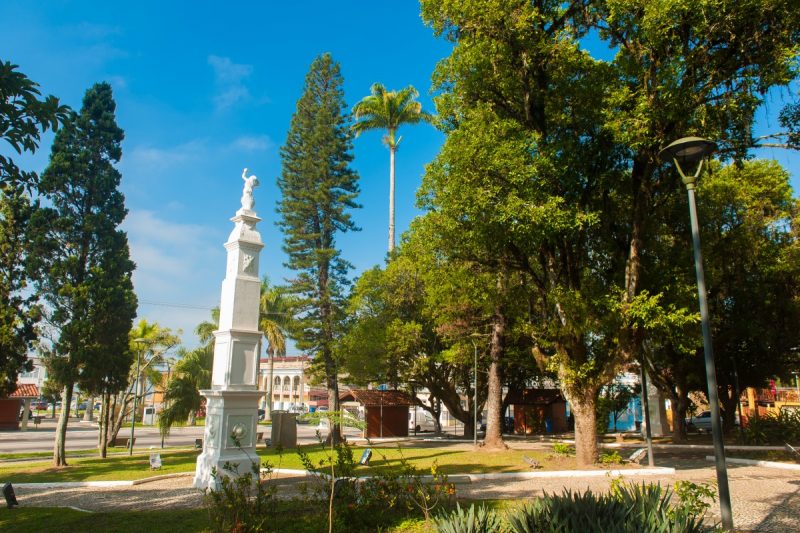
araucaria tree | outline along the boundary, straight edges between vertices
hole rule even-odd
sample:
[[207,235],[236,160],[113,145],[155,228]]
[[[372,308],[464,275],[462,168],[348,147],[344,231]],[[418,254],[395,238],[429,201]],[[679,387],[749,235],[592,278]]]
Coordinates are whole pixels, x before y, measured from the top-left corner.
[[[322,373],[328,390],[329,409],[339,410],[337,370],[338,366],[333,350],[334,341],[339,334],[343,303],[342,288],[348,284],[347,273],[351,265],[342,258],[335,241],[337,233],[357,230],[348,212],[358,206],[355,200],[359,192],[356,172],[350,167],[352,144],[351,118],[344,103],[343,81],[338,64],[327,53],[314,60],[306,77],[304,92],[297,104],[285,145],[281,148],[282,172],[278,182],[282,195],[278,208],[281,218],[278,225],[284,230],[284,248],[289,258],[287,266],[298,273],[290,282],[288,290],[297,297],[293,310],[297,318],[292,328],[292,335],[300,349],[309,351],[314,357],[316,369]],[[341,437],[339,424],[333,424],[329,437],[335,441]]]
[[[0,398],[14,391],[19,371],[30,370],[27,353],[36,337],[35,327],[40,316],[35,293],[26,290],[29,284],[29,222],[36,207],[31,198],[31,192],[38,183],[38,174],[21,170],[10,157],[0,154]],[[0,60],[0,139],[9,145],[19,154],[26,152],[33,153],[38,148],[41,132],[56,128],[66,115],[66,110],[53,95],[41,100],[37,84],[18,71],[16,65]]]
[[116,124],[114,102],[110,85],[100,82],[86,92],[80,113],[74,115],[56,135],[49,164],[42,176],[39,189],[49,206],[38,211],[32,222],[37,248],[38,288],[47,305],[49,322],[55,333],[46,361],[50,375],[62,388],[62,409],[57,428],[53,459],[55,466],[66,465],[64,444],[74,386],[97,393],[125,386],[131,359],[128,338],[137,306],[131,278],[135,265],[130,259],[127,236],[119,227],[127,213],[119,187],[121,176],[114,166],[120,159],[123,131]]
[[374,83],[371,88],[371,94],[365,97],[353,107],[353,113],[356,121],[352,127],[357,134],[366,130],[376,129],[387,130],[383,140],[390,152],[389,222],[388,231],[388,252],[392,252],[395,246],[395,156],[402,138],[397,136],[397,132],[400,126],[406,124],[416,124],[420,122],[431,122],[432,116],[428,113],[423,111],[420,103],[415,100],[418,95],[417,91],[413,86],[409,86],[399,91],[388,91],[381,83]]

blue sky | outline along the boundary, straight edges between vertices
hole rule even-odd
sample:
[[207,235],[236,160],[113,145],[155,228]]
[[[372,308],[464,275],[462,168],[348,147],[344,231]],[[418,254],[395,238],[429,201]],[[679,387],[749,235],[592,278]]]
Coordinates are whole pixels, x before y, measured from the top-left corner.
[[[185,345],[195,345],[193,326],[208,317],[208,308],[217,305],[225,265],[223,244],[232,226],[228,220],[239,206],[242,167],[247,167],[260,178],[261,187],[256,190],[256,211],[264,219],[259,228],[266,245],[261,255],[261,271],[277,283],[287,276],[280,232],[275,226],[276,179],[280,172],[279,150],[310,64],[319,53],[330,52],[341,65],[348,105],[356,103],[376,80],[392,89],[415,85],[425,108],[433,112],[429,78],[438,60],[447,56],[451,47],[422,24],[417,2],[410,0],[391,2],[240,2],[223,7],[223,3],[202,1],[178,3],[146,1],[132,3],[5,0],[0,13],[0,58],[20,65],[20,70],[42,86],[42,92],[56,95],[77,110],[86,89],[98,81],[109,81],[115,91],[118,124],[126,131],[121,168],[129,215],[125,223],[137,269],[134,280],[140,301],[139,316],[182,331]],[[353,214],[362,231],[339,238],[344,257],[355,265],[354,275],[383,261],[386,251],[388,187],[388,154],[377,132],[364,134],[355,141],[355,168],[361,177],[361,209]],[[397,160],[397,227],[398,236],[418,213],[413,202],[426,164],[435,157],[444,137],[430,126],[422,125],[400,131],[404,138]],[[775,131],[783,96],[777,93],[760,116],[759,130]],[[797,191],[800,157],[782,150],[765,150],[760,156],[774,158],[793,171],[793,183]],[[17,159],[27,168],[40,171],[46,166],[51,139],[48,135],[37,155]],[[597,55],[608,55],[601,45],[591,44]]]

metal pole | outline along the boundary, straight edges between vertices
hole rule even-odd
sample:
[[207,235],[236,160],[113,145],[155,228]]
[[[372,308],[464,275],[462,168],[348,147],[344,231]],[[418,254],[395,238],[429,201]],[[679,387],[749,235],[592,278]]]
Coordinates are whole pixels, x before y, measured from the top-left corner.
[[474,446],[477,446],[477,432],[478,428],[477,423],[477,412],[478,408],[477,393],[477,345],[473,339],[472,341],[474,349],[474,365],[473,388],[473,403],[474,417],[473,440]]
[[[162,415],[163,413],[164,407],[166,403],[165,398],[166,393],[166,389],[169,383],[170,379],[171,370],[171,366],[169,362],[167,362],[168,372],[167,379],[166,383],[162,389]],[[161,448],[164,449],[164,444],[165,438],[162,432],[161,441]]]
[[722,526],[729,530],[734,530],[730,496],[727,473],[720,415],[717,380],[710,329],[710,323],[700,243],[700,238],[695,195],[695,186],[693,182],[686,185],[688,196],[697,282],[703,337],[706,373],[711,414],[711,419],[719,496],[721,510]]
[[131,428],[131,435],[129,445],[129,455],[132,455],[134,439],[135,421],[140,376],[141,348],[137,353],[137,368],[135,385],[134,390],[134,399],[132,415]]
[[654,455],[652,443],[652,437],[649,408],[649,401],[647,393],[647,379],[644,367],[644,359],[640,363],[640,368],[641,394],[643,414],[643,418],[645,426],[645,433],[648,456],[648,464],[651,468],[655,466],[654,459]]
[[792,372],[795,374],[796,382],[796,386],[798,398],[797,399],[799,403],[800,401],[800,373],[798,372]]

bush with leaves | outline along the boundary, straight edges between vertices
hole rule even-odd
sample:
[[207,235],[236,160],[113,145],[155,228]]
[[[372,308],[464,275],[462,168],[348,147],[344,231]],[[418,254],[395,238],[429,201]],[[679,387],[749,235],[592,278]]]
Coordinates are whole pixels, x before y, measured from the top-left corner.
[[616,533],[636,533],[644,531],[660,531],[690,533],[714,531],[714,529],[703,524],[701,515],[692,512],[686,505],[673,506],[670,502],[673,492],[658,485],[635,485],[613,484],[609,494],[596,494],[590,491],[576,493],[566,490],[560,495],[546,495],[509,514],[507,518],[510,531],[516,533],[541,533],[570,531]]
[[601,453],[599,457],[599,462],[602,464],[622,464],[623,460],[619,453],[615,449],[614,451]]
[[468,509],[464,509],[457,505],[455,510],[448,513],[441,513],[434,521],[434,526],[437,533],[495,533],[507,531],[500,517],[494,512],[483,506],[476,507],[475,505],[471,505]]
[[[213,531],[220,532],[255,533],[267,531],[266,526],[274,509],[272,503],[277,489],[271,482],[273,472],[272,465],[267,462],[260,465],[258,460],[251,459],[251,472],[239,475],[238,464],[226,462],[223,466],[223,473],[213,469],[211,475],[215,483],[215,490],[207,489],[205,493],[205,504],[208,511]],[[235,435],[230,435],[238,449],[248,455]]]
[[782,445],[786,443],[794,445],[800,444],[800,410],[788,410],[784,409],[777,413],[770,413],[764,416],[748,418],[747,426],[743,428],[741,437],[744,444],[757,445]]
[[[364,478],[357,478],[355,474],[357,465],[354,458],[352,449],[346,442],[323,447],[325,454],[316,464],[304,449],[299,448],[297,453],[305,469],[314,475],[315,480],[310,487],[306,485],[301,491],[307,499],[328,501],[329,507],[329,529],[337,529],[341,526],[351,530],[379,527],[387,512],[405,516],[418,511],[427,521],[434,510],[451,505],[455,497],[455,487],[439,469],[436,463],[432,465],[429,476],[412,466],[401,453],[396,465],[385,456],[381,456],[388,466],[378,474]],[[318,438],[323,445],[322,436],[318,431]]]
[[575,449],[572,445],[564,443],[553,443],[553,451],[556,455],[565,456],[575,456]]

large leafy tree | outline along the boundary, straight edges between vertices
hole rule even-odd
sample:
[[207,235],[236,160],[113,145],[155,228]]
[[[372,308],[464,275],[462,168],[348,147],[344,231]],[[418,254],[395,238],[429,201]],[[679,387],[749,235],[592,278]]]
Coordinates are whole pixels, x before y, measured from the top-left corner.
[[353,125],[353,129],[357,134],[364,131],[376,129],[387,131],[383,141],[390,153],[389,217],[388,236],[388,249],[391,254],[395,246],[395,156],[403,136],[397,136],[398,129],[403,125],[408,125],[432,121],[432,115],[422,110],[421,104],[415,100],[419,94],[412,85],[398,91],[387,91],[386,87],[379,83],[374,83],[371,88],[371,94],[365,97],[353,107],[353,114],[356,121]]
[[733,429],[737,400],[736,392],[750,386],[764,386],[769,378],[776,376],[789,377],[799,362],[800,330],[797,326],[800,321],[800,244],[796,235],[798,203],[792,196],[788,173],[773,161],[749,161],[740,166],[729,165],[704,177],[699,183],[698,196],[703,206],[701,214],[705,267],[708,274],[709,301],[720,398],[725,408],[726,428]]
[[[288,255],[287,266],[298,274],[290,282],[288,290],[297,297],[294,313],[298,318],[293,327],[293,335],[299,348],[313,353],[316,368],[323,374],[328,390],[330,409],[339,410],[337,364],[332,347],[338,335],[342,318],[342,288],[348,284],[347,272],[351,266],[336,247],[336,236],[340,233],[357,229],[350,216],[350,210],[358,206],[355,200],[359,191],[356,172],[350,167],[352,144],[351,118],[345,105],[340,69],[328,53],[314,60],[306,77],[304,90],[292,119],[286,142],[281,150],[282,172],[278,182],[282,195],[278,208],[281,217],[279,225],[284,231],[284,249]],[[340,439],[340,425],[333,424],[330,439]]]
[[[31,192],[38,183],[38,174],[20,169],[10,157],[0,154],[0,398],[14,391],[19,372],[30,369],[27,354],[37,336],[36,328],[40,315],[35,293],[27,289],[30,283],[28,258],[30,242],[28,232],[29,222],[37,204],[32,202]],[[35,152],[38,148],[42,133],[50,129],[56,130],[66,117],[67,109],[53,96],[42,98],[37,84],[18,71],[16,65],[0,60],[0,138],[18,154]]]
[[64,443],[74,385],[81,384],[91,390],[100,390],[108,383],[120,384],[125,381],[131,356],[128,339],[137,305],[130,276],[135,267],[129,256],[127,236],[119,227],[127,213],[119,187],[121,176],[113,165],[120,160],[123,131],[116,124],[114,102],[110,85],[101,82],[86,92],[80,113],[74,114],[56,136],[49,165],[42,176],[39,188],[50,206],[38,210],[32,223],[37,241],[37,267],[41,273],[37,284],[50,312],[48,319],[57,332],[47,363],[51,377],[63,387],[61,416],[59,420],[54,448],[54,465],[65,466]]
[[[596,459],[595,405],[599,389],[628,361],[641,358],[647,331],[639,308],[656,305],[657,294],[648,293],[642,283],[642,257],[663,199],[678,193],[679,184],[672,172],[660,167],[656,153],[667,141],[691,133],[721,139],[727,153],[741,157],[752,143],[753,115],[767,89],[793,79],[799,15],[789,2],[671,2],[641,5],[623,1],[513,2],[423,0],[423,18],[440,34],[455,42],[453,53],[438,68],[434,78],[442,92],[436,105],[448,138],[439,160],[428,169],[424,200],[442,219],[442,228],[463,234],[466,245],[483,241],[474,251],[493,245],[495,252],[483,258],[473,252],[472,259],[502,275],[509,267],[527,274],[535,295],[531,326],[536,354],[555,368],[576,416],[577,460],[586,464]],[[591,29],[620,50],[612,62],[596,61],[580,49],[580,39]],[[470,177],[468,186],[459,186],[465,175]],[[471,169],[467,164],[469,157],[478,161]],[[509,166],[509,154],[518,161]]]

